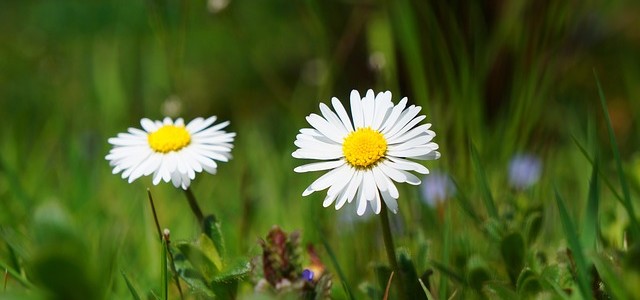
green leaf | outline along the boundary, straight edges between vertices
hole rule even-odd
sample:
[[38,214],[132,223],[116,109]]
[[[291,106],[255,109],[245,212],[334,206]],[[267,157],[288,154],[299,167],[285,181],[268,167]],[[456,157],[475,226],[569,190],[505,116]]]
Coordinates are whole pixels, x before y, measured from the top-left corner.
[[635,214],[627,181],[625,176],[621,158],[611,121],[608,111],[605,97],[596,72],[594,71],[594,75],[596,82],[603,112],[607,126],[611,147],[614,157],[622,191],[624,200],[623,204],[628,215],[631,225],[631,231],[634,237],[640,237],[640,224],[637,219]]
[[538,237],[542,227],[543,219],[543,214],[538,210],[532,212],[527,216],[525,224],[525,231],[527,239],[526,244],[531,245]]
[[481,164],[479,158],[478,152],[473,143],[470,143],[470,148],[471,156],[475,171],[476,180],[480,186],[483,202],[490,218],[498,220],[498,211],[496,207],[489,187],[487,181],[484,169]]
[[248,275],[251,270],[251,265],[248,258],[240,258],[234,263],[227,265],[223,272],[214,277],[212,281],[221,283],[241,280]]
[[467,285],[467,282],[463,277],[447,267],[447,266],[442,264],[435,261],[431,261],[431,263],[435,269],[437,269],[441,274],[442,272],[441,276],[445,276],[457,282],[462,284]]
[[403,286],[405,290],[406,299],[426,299],[426,295],[422,292],[422,288],[420,285],[418,276],[414,266],[406,250],[401,249],[398,254],[398,265],[400,273],[396,280],[403,280]]
[[197,240],[193,242],[180,242],[176,243],[176,247],[198,271],[198,273],[202,275],[207,282],[209,282],[219,273],[223,266],[219,255],[212,241],[205,234],[201,234]]
[[621,273],[615,271],[610,262],[605,261],[602,257],[597,256],[593,258],[593,263],[603,282],[606,290],[610,295],[614,299],[638,299],[634,298],[629,290],[629,286],[625,284],[625,281],[620,279],[625,278],[624,274],[619,274]]
[[577,270],[577,278],[578,286],[583,297],[586,298],[591,298],[590,285],[589,286],[590,279],[590,275],[588,270],[587,263],[578,235],[564,202],[557,189],[555,192],[557,205],[559,210],[560,218],[568,245],[572,252],[575,262]]
[[501,242],[500,246],[502,257],[505,262],[506,267],[510,278],[512,283],[515,284],[524,264],[525,252],[525,245],[522,236],[519,232],[512,232],[504,237]]
[[477,291],[481,291],[484,284],[491,279],[490,273],[488,268],[486,264],[482,258],[477,255],[473,255],[475,256],[470,257],[467,263],[467,281],[471,287]]
[[221,226],[220,223],[213,214],[205,217],[203,224],[203,232],[213,243],[220,259],[220,260],[224,260],[225,254],[225,245],[221,230]]
[[489,290],[497,295],[497,297],[491,297],[489,298],[502,299],[521,299],[512,289],[505,285],[501,283],[497,282],[488,282],[486,285]]
[[134,300],[139,300],[141,299],[138,293],[133,285],[124,271],[121,272],[121,273],[130,292]]
[[194,293],[200,293],[205,295],[208,297],[215,297],[214,293],[209,287],[208,283],[198,270],[193,267],[189,261],[186,256],[176,249],[177,250],[172,252],[175,253],[174,258],[174,262],[176,270],[178,274],[189,286]]
[[541,284],[537,274],[530,269],[526,268],[521,272],[516,284],[516,288],[518,295],[522,298],[530,298],[542,291],[542,284]]

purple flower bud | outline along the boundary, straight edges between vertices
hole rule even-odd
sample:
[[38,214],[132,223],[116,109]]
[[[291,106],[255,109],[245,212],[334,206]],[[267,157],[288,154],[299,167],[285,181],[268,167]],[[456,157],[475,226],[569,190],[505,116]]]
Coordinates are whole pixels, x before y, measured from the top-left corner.
[[438,172],[434,172],[424,177],[421,186],[421,192],[425,203],[431,206],[435,206],[437,202],[442,202],[455,195],[456,191],[452,180],[447,174]]
[[304,269],[302,273],[302,278],[307,281],[312,281],[314,277],[314,272],[308,269]]
[[542,165],[541,161],[537,156],[530,154],[517,154],[510,160],[508,172],[509,172],[509,182],[512,187],[520,190],[525,189],[537,183],[540,177],[542,169]]

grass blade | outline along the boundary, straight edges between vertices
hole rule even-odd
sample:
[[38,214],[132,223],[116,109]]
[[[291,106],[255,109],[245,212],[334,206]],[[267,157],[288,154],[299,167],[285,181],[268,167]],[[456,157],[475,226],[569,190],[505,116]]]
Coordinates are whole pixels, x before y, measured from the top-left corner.
[[162,238],[161,267],[161,299],[166,300],[168,299],[168,281],[167,258],[167,248],[166,239]]
[[[449,263],[450,242],[451,230],[451,209],[446,209],[444,229],[443,254],[442,261],[447,264]],[[446,299],[447,289],[447,280],[445,276],[441,276],[439,286],[439,299]],[[426,295],[429,296],[429,294]]]
[[121,273],[131,294],[134,299],[135,300],[139,300],[141,299],[139,295],[124,271],[121,272]]
[[0,261],[0,269],[4,269],[4,271],[8,273],[11,277],[11,278],[15,279],[27,288],[32,289],[34,288],[33,284],[26,279],[17,272],[11,268],[5,263],[2,261]]
[[[624,202],[622,197],[614,187],[607,177],[602,174],[602,172],[599,168],[599,173],[600,177],[612,193],[617,200],[624,206]],[[593,165],[595,164],[594,160],[592,159],[583,145],[573,136],[572,137],[572,138],[575,144],[576,144],[580,151],[590,164]]]
[[498,212],[496,207],[490,190],[488,184],[486,180],[486,176],[483,168],[480,162],[478,152],[473,143],[470,143],[470,149],[472,161],[474,166],[476,179],[481,189],[483,202],[486,208],[488,215],[492,218],[498,220]]
[[581,228],[582,240],[583,245],[588,249],[595,250],[596,235],[598,231],[599,188],[599,183],[598,170],[599,170],[597,157],[593,166],[589,187],[588,201],[585,216],[583,220],[583,224]]
[[556,196],[556,200],[559,211],[561,223],[566,236],[568,245],[573,254],[576,265],[577,281],[580,291],[585,299],[591,298],[590,285],[589,286],[590,277],[585,256],[582,249],[578,234],[576,230],[562,198],[556,188],[555,194]]
[[355,300],[354,295],[349,286],[346,280],[346,277],[343,272],[340,266],[334,253],[328,243],[323,236],[322,241],[323,245],[325,248],[336,270],[346,292],[350,300]]
[[608,111],[605,97],[596,72],[594,71],[594,75],[596,82],[602,108],[608,131],[611,147],[614,157],[623,195],[623,204],[628,213],[631,225],[631,230],[634,238],[640,237],[640,224],[635,215],[633,205],[632,205],[630,193],[627,181],[624,175],[620,154],[615,137],[615,136]]

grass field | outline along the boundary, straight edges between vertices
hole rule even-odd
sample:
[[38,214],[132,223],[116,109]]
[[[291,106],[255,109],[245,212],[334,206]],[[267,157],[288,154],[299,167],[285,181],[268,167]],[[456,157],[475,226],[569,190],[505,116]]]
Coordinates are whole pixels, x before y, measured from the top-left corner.
[[[323,299],[329,295],[335,299],[640,299],[640,224],[638,220],[640,182],[640,4],[630,0],[596,1],[319,1],[161,0],[127,1],[0,1],[0,246],[0,299]],[[356,215],[356,201],[338,210],[322,207],[325,190],[303,197],[302,192],[323,173],[295,173],[294,168],[310,161],[292,158],[299,129],[311,127],[304,118],[337,97],[347,108],[351,90],[391,91],[394,104],[404,97],[420,107],[435,134],[442,158],[423,162],[430,171],[419,186],[399,184],[398,214],[389,213],[389,228],[374,214]],[[201,226],[191,211],[183,190],[168,183],[153,184],[149,175],[130,183],[115,174],[105,157],[113,147],[107,140],[130,127],[140,128],[140,120],[184,117],[185,121],[214,115],[230,124],[225,130],[236,133],[231,161],[218,163],[217,174],[198,173],[190,188],[205,216],[216,215]],[[391,229],[398,267],[389,263],[384,228]],[[158,234],[147,192],[152,194],[160,229],[170,229],[169,246]],[[274,264],[266,258],[280,250],[292,255]],[[261,279],[275,273],[280,284]],[[315,270],[312,280],[303,271]]]

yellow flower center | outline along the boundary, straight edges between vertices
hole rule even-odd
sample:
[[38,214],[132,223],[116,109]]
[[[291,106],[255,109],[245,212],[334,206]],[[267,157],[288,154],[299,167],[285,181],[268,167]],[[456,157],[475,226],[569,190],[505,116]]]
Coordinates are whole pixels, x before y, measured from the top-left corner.
[[387,143],[383,135],[379,132],[368,127],[364,128],[360,128],[348,135],[343,142],[343,151],[346,161],[355,168],[364,169],[374,166],[385,154],[387,150]]
[[155,151],[161,153],[167,153],[173,151],[177,151],[187,146],[191,141],[191,136],[184,126],[164,125],[156,131],[148,135],[148,142],[150,147]]

